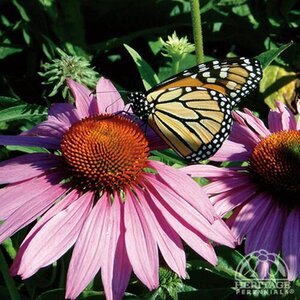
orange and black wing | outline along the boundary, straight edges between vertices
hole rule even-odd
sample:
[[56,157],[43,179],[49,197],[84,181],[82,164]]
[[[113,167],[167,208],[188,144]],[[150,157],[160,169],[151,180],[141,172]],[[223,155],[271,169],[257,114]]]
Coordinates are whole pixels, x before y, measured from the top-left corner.
[[155,111],[148,116],[148,123],[161,137],[165,142],[185,159],[195,162],[206,159],[212,155],[218,150],[229,133],[232,125],[231,111],[232,107],[228,97],[218,92],[201,87],[190,86],[183,88],[181,87],[157,90],[148,94],[147,99],[150,103],[155,101]]
[[214,60],[194,67],[186,70],[162,82],[149,91],[149,93],[156,90],[163,89],[164,90],[175,87],[201,87],[218,92],[230,98],[233,106],[237,103],[244,97],[248,95],[252,90],[256,89],[262,77],[262,70],[259,61],[253,58],[239,58],[231,58],[224,60]]

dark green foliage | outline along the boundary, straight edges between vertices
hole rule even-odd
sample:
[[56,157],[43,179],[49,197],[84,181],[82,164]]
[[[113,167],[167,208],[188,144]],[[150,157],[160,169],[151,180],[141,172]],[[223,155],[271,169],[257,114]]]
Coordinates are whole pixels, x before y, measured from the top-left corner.
[[[69,56],[77,57],[85,67],[93,67],[80,80],[92,89],[98,74],[107,77],[124,90],[132,91],[147,89],[174,73],[174,65],[170,57],[161,56],[162,44],[160,37],[165,41],[176,30],[178,37],[187,36],[192,43],[192,32],[189,1],[185,0],[42,0],[0,0],[0,126],[1,134],[17,134],[32,127],[46,118],[47,110],[51,103],[65,101],[64,80],[51,73],[54,68],[48,66],[55,60],[59,60],[62,52]],[[201,5],[204,46],[205,55],[207,60],[229,56],[242,56],[257,57],[265,68],[273,62],[289,67],[299,74],[300,59],[299,27],[300,23],[299,0],[202,0]],[[235,270],[242,257],[242,251],[223,248],[218,248],[219,263],[217,267],[211,266],[198,256],[190,249],[186,248],[189,279],[182,281],[168,270],[161,271],[161,285],[158,290],[150,292],[132,277],[124,299],[237,299],[234,287]],[[64,299],[65,280],[70,252],[54,265],[43,269],[28,280],[22,281],[18,278],[11,279],[8,275],[8,269],[17,250],[28,231],[27,227],[14,235],[12,239],[0,246],[0,260],[4,261],[7,269],[0,271],[0,300],[34,299],[39,300]],[[152,151],[151,159],[159,160],[178,168],[185,164],[172,150]],[[103,289],[98,276],[78,299],[104,299]],[[265,116],[268,109],[259,93],[255,93],[249,101],[241,104],[258,112],[261,116]],[[4,160],[24,152],[46,151],[40,149],[24,147],[0,147],[0,159]],[[180,62],[178,70],[195,65],[195,53],[189,53]],[[294,284],[295,296],[300,297],[300,284],[298,280]],[[291,294],[287,299],[294,299]]]

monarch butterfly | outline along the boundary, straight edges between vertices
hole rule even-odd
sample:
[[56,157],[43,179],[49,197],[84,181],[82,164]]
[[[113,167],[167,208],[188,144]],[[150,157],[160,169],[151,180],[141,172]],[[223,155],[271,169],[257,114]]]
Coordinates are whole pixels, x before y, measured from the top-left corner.
[[134,92],[128,93],[128,99],[132,106],[133,112],[142,120],[148,123],[163,140],[181,156],[188,161],[197,162],[208,158],[218,150],[230,132],[233,123],[231,113],[235,105],[244,97],[257,87],[262,77],[262,72],[259,60],[241,57],[224,60],[214,60],[188,69],[160,83],[146,92]]

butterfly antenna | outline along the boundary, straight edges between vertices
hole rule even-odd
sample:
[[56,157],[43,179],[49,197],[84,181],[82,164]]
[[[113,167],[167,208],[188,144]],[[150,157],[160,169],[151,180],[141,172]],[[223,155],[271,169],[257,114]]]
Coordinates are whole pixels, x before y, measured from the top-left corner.
[[121,99],[123,98],[121,97],[120,97],[115,100],[109,105],[105,108],[105,113],[107,113],[108,108],[115,104],[117,102]]

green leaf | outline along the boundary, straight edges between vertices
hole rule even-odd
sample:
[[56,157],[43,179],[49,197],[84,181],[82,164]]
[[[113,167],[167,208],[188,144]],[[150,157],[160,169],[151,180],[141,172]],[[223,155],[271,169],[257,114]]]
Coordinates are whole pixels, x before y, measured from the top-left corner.
[[6,149],[10,151],[18,151],[26,153],[41,153],[41,152],[45,153],[49,153],[49,151],[43,148],[35,147],[18,146],[6,146]]
[[3,107],[5,107],[15,105],[18,103],[22,103],[21,102],[19,99],[10,97],[2,96],[0,96],[0,108]]
[[146,61],[142,59],[142,58],[134,49],[129,46],[125,44],[124,45],[125,47],[135,62],[139,72],[145,88],[147,90],[159,83],[159,79],[155,72],[154,71]]
[[234,288],[219,288],[213,287],[215,288],[207,289],[200,289],[196,291],[189,292],[185,292],[178,294],[178,299],[181,300],[189,299],[190,300],[197,300],[201,299],[206,300],[214,300],[230,299],[229,296],[233,294],[235,292]]
[[177,154],[171,149],[164,149],[166,150],[159,151],[155,150],[151,151],[151,158],[154,160],[158,160],[163,162],[169,165],[177,164],[181,166],[182,166],[186,165],[185,161],[181,158],[180,158],[178,154]]
[[178,299],[181,300],[187,299],[192,300],[200,300],[198,299],[205,300],[216,300],[229,299],[228,297],[234,293],[235,292],[234,288],[218,288],[214,287],[210,289],[202,289],[195,291],[182,293],[178,294]]
[[23,49],[19,47],[16,47],[8,45],[7,46],[3,44],[2,45],[1,47],[0,45],[0,59],[3,59],[10,55],[24,51],[23,50]]
[[29,45],[31,40],[31,38],[29,34],[30,33],[28,33],[26,28],[25,27],[22,31],[23,35],[23,37],[27,45]]
[[41,116],[46,116],[47,114],[47,108],[42,106],[30,104],[23,104],[21,105],[15,106],[1,110],[0,113],[0,122],[8,122],[23,119],[31,119],[32,117]]
[[261,55],[256,56],[256,57],[260,62],[262,66],[263,70],[284,51],[290,47],[293,43],[294,42],[290,42],[290,43],[284,45],[276,49],[269,50],[260,54]]
[[12,1],[14,5],[15,5],[19,12],[23,20],[27,22],[30,22],[30,19],[23,6],[19,4],[17,0],[14,0]]

